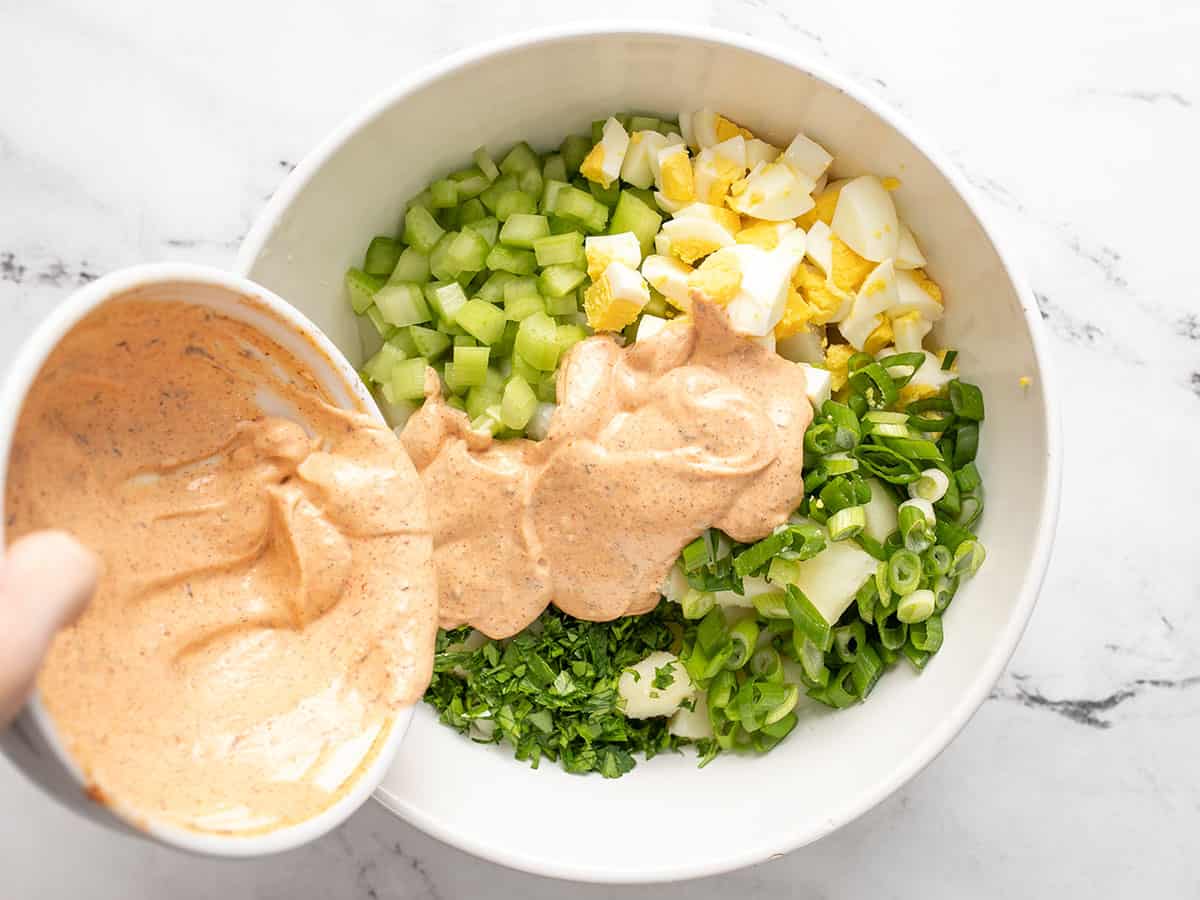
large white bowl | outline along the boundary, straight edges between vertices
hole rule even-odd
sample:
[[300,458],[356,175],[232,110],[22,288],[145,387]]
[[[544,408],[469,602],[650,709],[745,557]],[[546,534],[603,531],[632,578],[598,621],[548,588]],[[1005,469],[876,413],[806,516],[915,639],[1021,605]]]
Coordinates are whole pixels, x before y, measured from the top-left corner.
[[497,151],[522,138],[544,149],[612,111],[674,112],[709,105],[780,145],[801,129],[830,148],[842,173],[875,172],[899,176],[898,206],[919,237],[948,299],[943,341],[961,350],[960,366],[986,393],[988,415],[980,461],[990,498],[981,534],[990,554],[984,570],[961,593],[947,617],[946,645],[919,678],[904,664],[885,678],[866,704],[844,712],[808,716],[785,743],[764,758],[724,756],[701,772],[691,756],[658,757],[618,781],[567,775],[550,762],[533,772],[498,748],[475,745],[436,722],[428,707],[420,709],[395,764],[376,795],[389,809],[438,838],[496,862],[544,875],[593,881],[634,882],[687,878],[756,863],[818,839],[870,809],[911,778],[950,742],[985,698],[1015,648],[1034,604],[1047,563],[1059,501],[1059,427],[1047,383],[1045,353],[1037,308],[956,170],[894,114],[846,80],[790,53],[712,31],[579,26],[525,35],[452,57],[378,98],[351,118],[300,164],[271,201],[241,248],[237,269],[295,303],[352,358],[359,352],[356,326],[341,288],[344,269],[357,264],[371,235],[395,232],[406,200],[434,177],[464,163],[481,143]]

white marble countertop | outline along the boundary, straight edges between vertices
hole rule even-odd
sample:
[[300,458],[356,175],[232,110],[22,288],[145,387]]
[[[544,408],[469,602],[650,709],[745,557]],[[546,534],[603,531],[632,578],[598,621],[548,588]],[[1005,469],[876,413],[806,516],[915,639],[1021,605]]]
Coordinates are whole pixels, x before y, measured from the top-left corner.
[[250,222],[292,164],[347,113],[396,78],[459,47],[520,28],[604,13],[710,24],[782,43],[837,67],[899,107],[953,155],[1022,252],[1049,330],[1059,378],[1068,454],[1057,548],[1043,595],[1022,645],[989,702],[939,760],[876,811],[814,846],[753,869],[684,885],[620,889],[567,885],[505,870],[441,845],[371,804],[330,838],[282,857],[238,865],[190,858],[100,829],[51,804],[0,759],[0,898],[302,898],[801,897],[1193,897],[1199,894],[1200,593],[1195,524],[1185,511],[1200,504],[1200,290],[1195,273],[1196,160],[1200,155],[1200,12],[1191,0],[965,3],[955,0],[809,5],[780,0],[612,0],[602,7],[571,0],[396,2],[171,4],[144,0],[7,3],[0,14],[0,357],[7,359],[33,325],[78,284],[120,265],[171,257],[228,266]]

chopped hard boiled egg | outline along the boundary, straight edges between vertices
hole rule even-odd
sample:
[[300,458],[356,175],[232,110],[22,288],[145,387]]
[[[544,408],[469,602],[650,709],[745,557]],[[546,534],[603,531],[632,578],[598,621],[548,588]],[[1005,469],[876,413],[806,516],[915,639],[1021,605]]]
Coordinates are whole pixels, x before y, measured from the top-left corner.
[[824,174],[832,161],[832,156],[819,144],[813,141],[802,133],[798,133],[783,154],[783,160],[786,164],[813,184]]
[[[681,113],[680,118],[681,131],[690,146],[699,150],[707,149],[731,138],[739,136],[746,140],[755,138],[751,132],[712,110],[707,107],[691,113]],[[684,127],[685,119],[688,124]]]
[[611,263],[618,262],[632,269],[637,269],[642,261],[641,247],[638,237],[631,231],[613,235],[588,236],[584,241],[588,275],[594,282],[601,276]]
[[853,601],[858,590],[868,578],[873,577],[879,562],[851,540],[828,541],[825,550],[808,560],[799,561],[795,583],[828,624],[834,624]]
[[657,159],[657,154],[667,143],[667,136],[654,131],[639,131],[630,136],[628,149],[621,167],[620,176],[622,180],[642,189],[648,189],[654,182],[654,163]]
[[823,328],[811,326],[781,339],[777,334],[777,340],[776,351],[783,357],[794,362],[801,362],[824,365],[825,359],[825,340]]
[[585,157],[580,166],[580,172],[586,179],[600,184],[606,188],[619,177],[630,142],[629,134],[616,118],[610,117],[603,126],[601,139]]
[[912,231],[907,225],[901,223],[898,244],[895,259],[896,269],[917,269],[926,266],[926,259],[918,244]]
[[694,175],[691,162],[686,147],[680,144],[669,144],[662,147],[656,155],[658,175],[655,182],[659,192],[672,203],[685,204],[694,201],[695,197]]
[[828,370],[805,363],[799,363],[804,370],[805,378],[805,392],[814,408],[819,408],[823,402],[831,398],[832,375]]
[[797,220],[797,226],[807,229],[811,227],[817,221],[823,222],[827,226],[831,225],[841,189],[848,181],[839,179],[824,186],[819,185],[814,189],[814,207]]
[[868,338],[884,322],[881,314],[895,306],[899,299],[896,276],[893,264],[890,259],[877,266],[864,282],[855,299],[850,313],[839,325],[839,329],[850,345],[859,350],[864,349]]
[[643,277],[676,308],[687,311],[690,307],[689,274],[693,271],[691,267],[672,256],[656,254],[652,254],[646,257],[641,269]]
[[766,164],[777,160],[781,152],[779,148],[757,138],[746,139],[746,161],[747,167],[752,169],[759,163]]
[[832,275],[833,267],[833,237],[829,226],[823,222],[818,220],[808,229],[807,238],[806,254],[821,270],[828,277]]
[[739,135],[717,145],[702,150],[693,161],[693,174],[695,194],[700,201],[715,205],[723,205],[734,183],[742,179],[746,172],[745,140]]
[[584,302],[588,323],[595,331],[617,331],[634,321],[649,300],[649,290],[642,276],[634,269],[620,262],[612,262],[585,292]]
[[768,251],[776,249],[780,244],[782,238],[797,229],[792,221],[772,222],[749,219],[743,221],[743,228],[735,234],[735,240],[740,244],[750,244]]
[[830,371],[832,379],[832,388],[835,392],[841,390],[848,383],[848,363],[855,350],[847,344],[832,344],[827,347],[825,358],[825,367]]
[[785,163],[776,162],[767,164],[749,176],[745,182],[745,189],[727,201],[730,207],[745,215],[776,222],[795,219],[811,209],[814,205],[811,193],[815,182]]
[[853,294],[841,290],[815,266],[805,261],[797,267],[793,276],[793,285],[801,294],[803,298],[813,310],[811,321],[816,324],[823,324],[842,321],[850,312],[854,299]]
[[899,225],[895,208],[890,194],[875,175],[866,175],[851,180],[840,189],[831,225],[833,232],[857,254],[871,261],[878,262],[895,257],[899,240]]
[[[733,245],[735,241],[734,234],[736,230],[710,218],[683,214],[683,209],[676,217],[663,224],[661,233],[666,236],[670,253],[689,264],[719,249]],[[656,250],[658,246],[656,238]]]
[[922,342],[932,329],[932,323],[925,319],[919,312],[913,311],[896,317],[891,320],[893,339],[897,351],[901,353],[916,352],[922,350]]
[[682,703],[695,695],[696,689],[681,661],[674,654],[664,651],[656,651],[623,672],[618,679],[618,694],[628,718],[647,718],[672,715]]
[[724,306],[736,297],[742,285],[742,259],[736,246],[718,250],[707,257],[700,265],[688,275],[688,284],[690,291],[690,296],[694,299],[698,296],[710,302]]
[[659,333],[669,325],[670,320],[649,314],[644,314],[638,321],[635,341],[641,341],[651,338]]
[[934,282],[921,270],[896,272],[899,296],[898,301],[891,314],[900,315],[909,312],[919,312],[928,322],[937,322],[943,315],[942,293],[938,285]]
[[786,305],[792,272],[798,262],[795,255],[787,252],[775,251],[769,253],[751,245],[738,245],[727,249],[729,254],[736,254],[741,274],[741,283],[737,294],[729,303],[726,310],[734,329],[741,334],[764,337],[773,334],[773,330],[783,315]]

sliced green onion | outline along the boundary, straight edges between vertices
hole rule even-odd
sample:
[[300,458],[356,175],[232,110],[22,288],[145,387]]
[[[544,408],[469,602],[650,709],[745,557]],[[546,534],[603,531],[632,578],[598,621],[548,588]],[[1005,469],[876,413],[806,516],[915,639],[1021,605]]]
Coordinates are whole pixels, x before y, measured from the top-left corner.
[[804,436],[804,444],[806,452],[824,456],[823,455],[836,451],[837,428],[830,423],[820,423],[809,427]]
[[867,471],[885,481],[895,484],[907,484],[919,479],[921,470],[912,462],[888,447],[875,444],[864,444],[854,448],[853,453]]
[[979,435],[979,426],[974,423],[965,423],[957,425],[954,431],[954,446],[951,463],[955,469],[961,468],[974,461],[977,455]]
[[685,619],[694,620],[702,619],[706,615],[714,608],[716,600],[714,593],[699,591],[690,587],[684,594],[680,602],[682,609],[682,613]]
[[862,649],[867,645],[866,632],[864,622],[856,621],[846,625],[834,628],[832,653],[839,662],[846,664],[853,663]]
[[926,589],[918,589],[906,594],[899,599],[897,606],[896,615],[899,620],[906,624],[925,621],[935,611],[935,597],[933,591]]
[[971,539],[961,542],[954,551],[953,562],[953,571],[960,578],[968,578],[976,574],[986,559],[986,551],[982,544],[976,540]]
[[752,654],[749,663],[749,670],[755,677],[760,678],[772,683],[781,683],[784,677],[781,658],[779,653],[771,647],[765,647]]
[[730,670],[736,670],[741,668],[748,662],[756,647],[759,635],[759,627],[754,619],[744,619],[731,628],[730,635],[733,646],[733,653],[726,663],[726,668]]
[[739,576],[744,577],[753,573],[765,565],[785,548],[791,544],[792,534],[786,529],[777,529],[774,533],[747,548],[733,559],[734,570]]
[[759,615],[765,619],[776,620],[785,620],[789,618],[786,602],[786,595],[784,591],[772,591],[756,595],[752,598],[752,602]]
[[982,484],[982,478],[974,462],[965,465],[955,473],[955,478],[959,488],[962,492],[970,494],[978,489]]
[[855,596],[856,608],[860,619],[868,624],[872,624],[876,603],[878,599],[878,591],[874,578],[869,578],[859,588]]
[[853,666],[845,666],[834,674],[823,688],[809,691],[809,696],[836,709],[845,709],[857,703],[859,698],[854,693]]
[[696,644],[707,654],[711,656],[730,642],[723,612],[719,606],[715,606],[704,615],[696,632]]
[[825,653],[832,645],[832,630],[830,624],[795,584],[787,584],[785,604],[795,632],[803,634]]
[[850,666],[850,678],[854,687],[854,693],[860,700],[865,700],[883,673],[883,664],[875,648],[870,643],[864,643],[860,648],[854,661]]
[[902,655],[911,663],[918,672],[924,669],[930,658],[931,654],[916,649],[910,640],[901,650]]
[[881,645],[886,649],[892,651],[900,651],[907,639],[907,623],[900,621],[896,612],[893,611],[882,617],[876,616],[876,627],[880,640]]
[[957,589],[957,579],[946,576],[940,576],[934,580],[932,588],[935,595],[935,612],[941,614],[950,604]]
[[958,351],[955,349],[950,349],[946,351],[941,364],[941,369],[944,371],[951,371],[958,355]]
[[953,552],[943,545],[937,544],[927,550],[923,559],[923,568],[926,575],[932,578],[950,573],[953,563]]
[[954,414],[959,418],[979,422],[985,418],[985,412],[982,391],[975,385],[957,379],[949,383],[949,397]]
[[946,473],[936,468],[929,468],[922,471],[921,476],[918,480],[908,485],[908,490],[911,497],[934,503],[942,499],[949,487],[950,479]]
[[918,460],[940,460],[944,457],[935,443],[921,438],[901,437],[889,437],[884,440],[887,446],[906,458]]
[[712,543],[706,533],[695,539],[683,548],[681,555],[685,572],[692,572],[713,562],[713,550]]
[[825,654],[818,646],[798,631],[793,630],[793,648],[807,684],[811,686],[822,686],[828,683],[829,671],[824,662]]
[[908,550],[897,550],[888,561],[888,583],[892,590],[899,595],[907,595],[918,587],[922,574],[922,561],[916,553]]
[[799,695],[799,688],[795,685],[784,685],[781,698],[777,692],[771,696],[775,701],[773,705],[766,713],[763,719],[763,729],[780,722],[790,715],[798,703]]
[[913,623],[909,629],[909,641],[916,649],[930,654],[935,653],[939,650],[943,642],[943,625],[940,615],[933,614],[921,622]]
[[707,699],[710,711],[724,709],[731,701],[737,689],[737,679],[733,671],[723,670],[712,679],[707,692]]
[[[821,465],[830,476],[842,475],[856,470],[860,467],[858,460],[844,452],[829,453],[821,459]],[[848,434],[849,432],[838,430],[837,435]]]
[[859,505],[845,508],[837,511],[828,519],[828,527],[831,540],[836,541],[844,540],[857,536],[866,527],[866,515],[864,506]]
[[884,610],[890,609],[893,593],[890,585],[889,574],[889,562],[882,561],[877,565],[874,581],[877,598],[880,607]]
[[873,360],[868,364],[863,366],[849,376],[849,382],[856,391],[865,397],[872,407],[880,408],[890,406],[898,399],[898,390],[895,382],[883,366]]

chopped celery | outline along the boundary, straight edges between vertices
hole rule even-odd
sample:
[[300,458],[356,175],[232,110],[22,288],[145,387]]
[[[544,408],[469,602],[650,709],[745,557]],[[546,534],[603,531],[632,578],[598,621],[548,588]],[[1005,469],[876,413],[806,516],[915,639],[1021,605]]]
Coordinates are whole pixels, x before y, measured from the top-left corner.
[[616,113],[612,116],[624,127],[627,132],[630,130],[631,114],[626,112],[627,113]]
[[390,383],[394,400],[419,400],[424,398],[424,381],[427,362],[424,358],[417,357],[398,362],[392,367]]
[[593,197],[605,206],[610,208],[614,206],[617,202],[621,192],[618,181],[614,180],[615,181],[606,188],[594,182],[589,182],[589,189]]
[[[470,230],[479,234],[484,238],[488,245],[489,249],[497,243],[500,225],[498,220],[494,217],[485,215],[481,218],[468,223],[464,223],[464,230]],[[482,211],[482,204],[480,207]]]
[[510,174],[505,174],[498,178],[484,191],[478,197],[488,211],[494,213],[496,208],[496,203],[501,195],[517,188],[517,176]]
[[549,217],[551,233],[552,236],[576,231],[578,227],[576,223],[556,215],[552,214]]
[[478,229],[468,228],[458,233],[449,247],[447,253],[447,262],[450,267],[456,269],[456,275],[463,272],[476,272],[484,268],[491,244]]
[[660,123],[660,131],[664,134],[674,134],[682,136],[681,130],[678,122],[662,120]]
[[583,234],[574,230],[560,234],[552,234],[536,239],[532,245],[538,266],[549,266],[559,264],[571,264],[582,263],[586,260],[583,248]]
[[542,371],[529,363],[518,353],[513,353],[512,358],[511,367],[513,376],[521,378],[531,385],[536,385],[542,378]]
[[645,131],[659,131],[661,123],[657,117],[644,116],[635,114],[630,117],[628,128],[630,132]]
[[366,310],[365,315],[379,335],[386,340],[396,328],[385,321],[382,314],[376,306],[373,305]]
[[477,292],[478,297],[490,303],[498,303],[503,300],[506,285],[516,277],[511,272],[497,271],[490,275]]
[[503,333],[500,339],[495,345],[497,355],[502,358],[510,358],[513,353],[516,335],[519,328],[519,322],[515,321],[506,321]]
[[572,291],[586,279],[587,275],[585,270],[571,265],[558,264],[545,267],[539,278],[539,291],[547,297],[555,298],[560,297]]
[[484,384],[486,379],[490,352],[489,348],[485,346],[455,346],[453,353],[453,363],[456,380],[460,384],[475,386]]
[[429,256],[414,247],[406,247],[399,256],[391,274],[390,282],[399,282],[424,283],[430,279]]
[[627,186],[624,190],[632,194],[643,202],[647,206],[651,209],[657,211],[657,203],[654,197],[653,191],[632,186]]
[[556,323],[544,312],[537,312],[522,320],[516,336],[515,351],[529,364],[543,371],[552,371],[557,364],[560,348],[557,342]]
[[593,145],[600,142],[603,136],[603,129],[606,119],[600,119],[598,120],[593,120],[591,124],[591,144]]
[[371,241],[365,254],[362,269],[366,274],[386,277],[390,275],[401,253],[401,244],[393,238],[385,236],[376,236]]
[[390,343],[384,343],[378,352],[365,362],[362,368],[363,374],[371,381],[381,384],[388,383],[395,365],[405,359],[406,355],[401,349]]
[[525,380],[519,376],[514,375],[507,383],[502,396],[501,409],[501,421],[507,427],[515,429],[523,429],[533,415],[537,405],[537,398],[533,390]]
[[473,153],[473,159],[480,170],[490,182],[495,181],[499,177],[500,173],[499,169],[488,152],[486,146],[480,146]]
[[490,252],[486,259],[486,266],[493,270],[506,271],[516,275],[529,275],[536,269],[536,258],[531,251],[508,248],[501,244],[497,244]]
[[662,222],[662,217],[654,208],[643,201],[629,190],[622,190],[609,225],[609,234],[616,234],[629,231],[637,236],[641,245],[643,256],[653,252],[654,239]]
[[518,176],[518,185],[521,191],[531,196],[536,199],[542,194],[544,185],[544,179],[539,170],[534,169],[523,173]]
[[400,327],[422,323],[431,320],[431,315],[419,286],[406,283],[386,284],[375,295],[375,305],[379,310],[383,318],[388,324]]
[[451,174],[448,178],[455,183],[458,198],[460,201],[476,197],[489,186],[491,180],[479,168],[470,167]]
[[556,328],[556,342],[558,343],[560,354],[564,354],[577,343],[585,339],[587,336],[586,332],[582,326],[574,324],[559,324]]
[[540,402],[549,403],[555,403],[557,400],[556,382],[557,383],[556,373],[552,372],[546,372],[537,384],[535,388],[537,398]]
[[508,174],[518,174],[531,170],[540,170],[541,164],[539,157],[526,142],[521,142],[514,146],[499,164],[499,171]]
[[664,297],[651,287],[650,292],[650,299],[643,308],[643,313],[662,318],[667,318],[670,309]]
[[467,297],[461,286],[456,281],[436,288],[428,298],[439,318],[448,322],[454,322],[458,311],[467,303]]
[[453,336],[453,346],[457,347],[460,346],[477,346],[478,344],[475,338],[468,334],[462,334]]
[[433,277],[442,281],[454,280],[462,270],[454,266],[450,257],[450,248],[460,232],[455,231],[444,231],[437,243],[430,252],[430,270]]
[[450,339],[447,335],[440,331],[418,325],[414,325],[408,329],[418,355],[428,360],[435,360],[448,350],[450,346]]
[[549,236],[549,223],[546,216],[526,213],[516,213],[508,217],[499,233],[499,239],[501,243],[511,246],[530,250],[538,239]]
[[578,312],[577,292],[573,291],[566,293],[559,297],[547,297],[545,301],[546,312],[550,315],[556,317],[571,315]]
[[403,328],[399,329],[395,329],[394,333],[386,340],[404,353],[405,357],[411,357],[419,355],[408,328]]
[[545,311],[545,305],[542,297],[536,293],[529,295],[517,295],[510,300],[507,294],[505,300],[505,310],[506,318],[511,321],[521,321],[533,314]]
[[441,179],[432,182],[429,188],[431,195],[431,204],[434,209],[445,209],[455,207],[458,203],[458,184],[450,179]]
[[459,211],[459,221],[461,225],[465,227],[473,223],[483,219],[487,216],[487,212],[482,203],[478,198],[472,198],[462,204]]
[[452,396],[465,393],[471,386],[464,383],[460,380],[457,367],[453,362],[447,361],[443,367],[442,376],[446,387]]
[[567,174],[572,176],[578,173],[581,164],[596,142],[583,135],[568,135],[560,146],[560,152]]
[[404,241],[424,253],[430,253],[443,235],[444,231],[427,208],[412,205],[405,214]]
[[560,192],[565,188],[570,186],[564,181],[548,179],[544,183],[539,206],[542,213],[548,215],[553,215],[555,211],[558,197]]
[[558,192],[552,212],[556,215],[573,221],[581,225],[590,232],[597,233],[603,230],[608,218],[609,210],[605,205],[597,200],[587,191],[567,185]]
[[432,200],[430,191],[427,189],[410,199],[407,205],[408,208],[420,207],[430,211]]
[[503,294],[506,304],[520,297],[533,296],[538,296],[537,278],[533,276],[514,277],[505,284]]
[[458,312],[456,319],[459,326],[482,343],[490,345],[496,343],[503,335],[506,319],[504,312],[486,301],[476,298],[468,301]]
[[502,194],[497,200],[495,215],[501,222],[505,222],[510,216],[520,213],[533,214],[537,212],[537,203],[534,196],[519,189],[513,189]]
[[561,182],[565,182],[567,178],[567,169],[561,154],[551,154],[545,158],[542,171],[543,181],[553,179]]
[[466,399],[466,410],[468,417],[473,420],[483,415],[488,407],[501,403],[501,392],[486,384],[480,386],[473,387],[468,391]]
[[349,268],[345,275],[344,282],[352,308],[356,314],[364,314],[372,305],[374,296],[383,285],[383,279],[354,268]]

